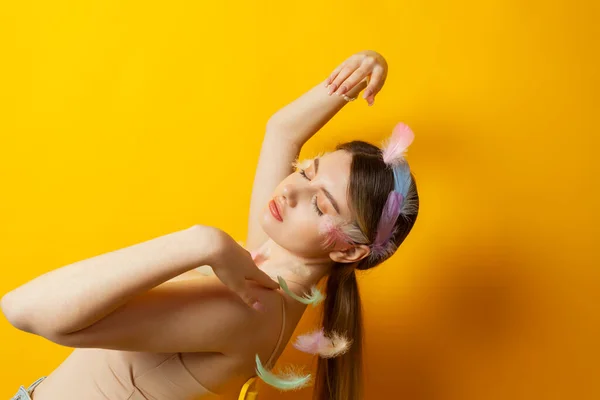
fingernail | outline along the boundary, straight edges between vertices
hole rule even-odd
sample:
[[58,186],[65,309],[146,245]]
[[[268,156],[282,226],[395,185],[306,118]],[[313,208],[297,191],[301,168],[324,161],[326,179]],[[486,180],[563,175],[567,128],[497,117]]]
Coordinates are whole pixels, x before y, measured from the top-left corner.
[[252,306],[255,310],[260,311],[262,312],[266,310],[266,309],[263,304],[259,301],[255,301]]
[[330,96],[337,88],[338,87],[334,84],[332,84],[330,89],[328,93]]
[[365,99],[369,96],[370,92],[369,91],[365,91],[363,94],[363,98]]

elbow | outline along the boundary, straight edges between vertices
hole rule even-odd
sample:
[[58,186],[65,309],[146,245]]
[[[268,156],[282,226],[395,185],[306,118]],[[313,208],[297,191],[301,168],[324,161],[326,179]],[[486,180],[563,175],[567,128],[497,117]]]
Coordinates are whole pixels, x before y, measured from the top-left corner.
[[270,119],[267,123],[265,129],[265,133],[268,134],[273,131],[278,130],[279,130],[279,128],[275,128],[275,123]]
[[2,297],[0,301],[2,312],[9,323],[15,328],[24,332],[48,338],[50,340],[55,341],[51,339],[52,335],[42,334],[32,321],[33,321],[31,313],[25,311],[24,307],[18,303],[13,292],[9,292]]
[[276,120],[276,113],[269,118],[269,119],[266,124],[266,128],[268,129],[274,125],[277,121]]
[[305,142],[295,133],[294,129],[285,125],[280,122],[276,121],[269,121],[266,127],[265,136],[265,140],[269,140],[269,142],[276,141],[279,145],[284,146],[292,146],[295,152],[299,153],[301,149]]
[[267,122],[265,127],[267,133],[272,131],[283,132],[288,131],[287,124],[276,114],[274,114]]
[[12,304],[11,297],[11,291],[3,296],[0,301],[0,306],[2,310],[3,315],[8,321],[11,325],[17,327],[18,321],[16,314],[16,307]]
[[23,314],[22,309],[15,301],[13,292],[9,292],[2,297],[0,301],[0,305],[3,313],[5,317],[12,326],[20,330],[27,332],[32,332]]

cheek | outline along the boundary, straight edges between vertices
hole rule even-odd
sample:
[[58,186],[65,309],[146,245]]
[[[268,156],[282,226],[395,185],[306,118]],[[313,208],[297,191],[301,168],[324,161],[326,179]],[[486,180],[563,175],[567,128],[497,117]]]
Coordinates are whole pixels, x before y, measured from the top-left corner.
[[324,238],[320,232],[319,227],[321,219],[318,215],[311,215],[296,209],[293,214],[288,216],[283,223],[273,224],[272,221],[264,224],[263,229],[275,242],[293,252],[309,256],[316,254],[321,250],[321,244]]
[[291,251],[299,255],[310,257],[318,255],[322,249],[321,243],[322,239],[317,230],[313,227],[302,227],[299,229],[294,229],[286,232],[282,238],[282,244]]
[[296,222],[293,226],[289,227],[288,233],[292,236],[296,237],[298,240],[302,240],[307,245],[313,247],[318,244],[321,239],[321,235],[319,229],[319,220],[316,218],[303,218],[294,222]]

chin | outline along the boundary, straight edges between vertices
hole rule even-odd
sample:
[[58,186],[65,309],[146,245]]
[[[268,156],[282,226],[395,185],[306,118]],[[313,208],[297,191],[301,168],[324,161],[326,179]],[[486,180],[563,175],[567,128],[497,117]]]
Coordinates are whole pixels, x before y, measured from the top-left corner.
[[260,220],[260,225],[263,230],[270,238],[276,242],[278,242],[277,238],[281,235],[285,233],[286,230],[285,225],[285,221],[279,221],[274,218],[271,213],[267,204],[263,210]]

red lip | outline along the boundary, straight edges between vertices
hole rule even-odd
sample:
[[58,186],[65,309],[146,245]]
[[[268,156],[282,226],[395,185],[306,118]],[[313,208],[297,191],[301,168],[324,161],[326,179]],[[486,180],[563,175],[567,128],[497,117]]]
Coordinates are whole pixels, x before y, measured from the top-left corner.
[[284,221],[282,217],[278,206],[274,199],[272,199],[269,203],[269,208],[271,212],[271,213],[274,217],[275,218],[280,221]]

